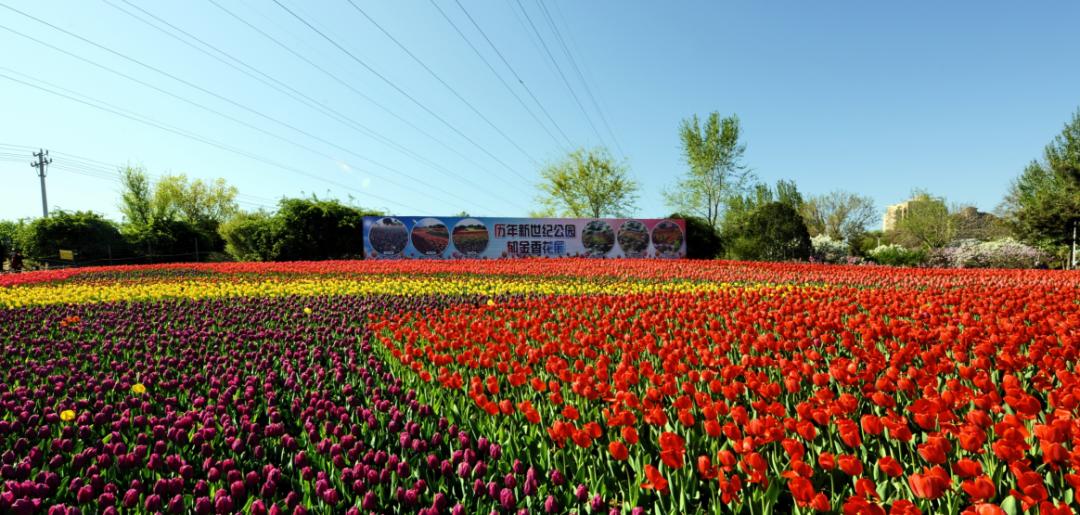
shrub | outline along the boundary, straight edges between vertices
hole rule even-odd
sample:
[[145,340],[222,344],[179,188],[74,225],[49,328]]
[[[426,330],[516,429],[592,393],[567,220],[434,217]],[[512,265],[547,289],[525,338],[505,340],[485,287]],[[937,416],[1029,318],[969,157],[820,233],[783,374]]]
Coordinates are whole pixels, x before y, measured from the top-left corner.
[[1040,250],[1010,238],[1005,238],[987,242],[981,242],[974,240],[960,240],[951,244],[947,247],[935,251],[931,256],[931,263],[935,266],[958,268],[1032,268],[1040,262],[1045,262],[1047,256]]
[[888,244],[886,245],[881,245],[869,251],[868,256],[872,261],[878,264],[893,266],[917,266],[925,263],[927,256],[924,250],[910,249],[897,244]]
[[234,259],[241,261],[269,261],[275,259],[274,246],[274,241],[278,231],[275,218],[264,212],[256,212],[239,214],[219,226],[219,233],[224,240],[226,253]]
[[127,245],[115,224],[95,213],[80,211],[76,212],[56,211],[48,217],[37,219],[30,223],[22,233],[19,244],[20,248],[27,259],[42,262],[58,262],[60,249],[75,251],[75,262],[80,263],[105,260],[110,254],[125,255],[128,251]]
[[835,240],[825,234],[821,234],[810,239],[814,250],[814,254],[815,259],[828,263],[841,263],[846,262],[850,252],[850,247],[847,242]]
[[687,257],[691,259],[713,259],[719,257],[723,250],[720,236],[703,218],[675,213],[667,217],[673,219],[682,219],[686,222]]
[[153,219],[146,225],[130,229],[125,235],[133,253],[140,258],[144,257],[151,262],[177,262],[201,260],[211,253],[221,249],[221,239],[217,234],[187,221],[166,219]]
[[778,202],[771,202],[763,205],[754,210],[730,233],[726,245],[728,255],[736,259],[747,260],[781,261],[792,260],[809,260],[813,250],[808,231],[802,217],[789,205]]

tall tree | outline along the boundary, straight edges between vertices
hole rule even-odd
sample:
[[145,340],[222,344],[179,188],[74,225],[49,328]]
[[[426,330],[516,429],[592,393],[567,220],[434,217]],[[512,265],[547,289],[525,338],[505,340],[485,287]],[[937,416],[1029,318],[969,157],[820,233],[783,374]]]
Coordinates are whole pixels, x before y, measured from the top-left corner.
[[799,210],[812,237],[824,234],[835,240],[853,242],[865,233],[867,225],[879,216],[872,198],[841,190],[835,190],[826,194],[810,196]]
[[634,211],[639,184],[630,177],[626,166],[615,161],[605,148],[589,149],[580,149],[571,153],[564,159],[541,169],[541,181],[539,187],[543,194],[537,199],[543,208],[534,215],[547,216],[559,216],[600,218],[605,216],[618,217],[628,216]]
[[120,210],[128,224],[138,227],[145,227],[151,222],[153,211],[153,192],[150,180],[143,168],[129,166],[120,171],[122,188]]
[[722,118],[717,111],[708,116],[703,125],[696,115],[682,121],[679,131],[685,160],[689,168],[673,190],[664,192],[665,202],[677,211],[703,218],[713,229],[719,229],[723,204],[733,193],[738,192],[750,176],[750,170],[742,162],[746,146],[739,141],[740,133],[739,119],[734,115]]
[[1080,110],[1078,110],[1059,135],[1045,147],[1041,160],[1031,162],[1012,184],[1002,206],[1003,217],[1018,239],[1041,246],[1061,255],[1071,240],[1073,227],[1080,222]]

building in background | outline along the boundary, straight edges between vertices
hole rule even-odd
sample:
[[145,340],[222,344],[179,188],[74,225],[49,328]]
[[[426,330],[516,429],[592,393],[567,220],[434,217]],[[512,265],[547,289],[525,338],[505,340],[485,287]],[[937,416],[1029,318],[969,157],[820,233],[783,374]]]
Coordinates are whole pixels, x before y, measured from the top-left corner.
[[895,229],[896,225],[903,216],[913,199],[909,199],[909,200],[896,204],[888,206],[884,215],[882,228],[883,232],[888,232]]

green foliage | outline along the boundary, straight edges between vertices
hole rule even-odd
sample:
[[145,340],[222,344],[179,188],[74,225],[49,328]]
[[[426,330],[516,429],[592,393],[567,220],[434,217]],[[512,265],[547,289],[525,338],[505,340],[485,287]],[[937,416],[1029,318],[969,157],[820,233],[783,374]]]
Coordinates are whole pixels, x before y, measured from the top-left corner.
[[928,251],[943,247],[955,239],[957,235],[957,228],[956,221],[944,198],[933,196],[924,191],[916,191],[898,221],[891,237],[897,242],[910,248],[918,247]]
[[125,233],[126,238],[135,254],[142,256],[153,262],[184,261],[201,260],[209,253],[222,247],[220,236],[185,220],[155,219],[146,225],[135,228]]
[[634,210],[639,184],[630,177],[626,166],[616,161],[605,148],[587,150],[581,148],[571,153],[564,159],[541,170],[541,181],[539,185],[542,195],[537,199],[542,207],[534,215],[547,216],[588,217],[597,218],[606,216],[617,217],[627,217]]
[[732,196],[740,194],[744,185],[751,177],[750,170],[741,162],[747,146],[739,141],[740,134],[739,119],[734,115],[722,118],[717,111],[708,116],[703,125],[696,115],[682,121],[679,131],[683,147],[683,154],[689,169],[672,190],[664,192],[665,202],[679,212],[702,218],[714,229],[719,229],[723,203]]
[[874,262],[882,265],[897,266],[908,266],[906,267],[918,266],[926,262],[928,256],[928,252],[922,249],[910,249],[898,244],[888,244],[876,247],[867,253],[869,259]]
[[42,262],[58,262],[60,249],[75,251],[76,263],[105,260],[111,253],[123,255],[128,251],[127,245],[115,224],[99,215],[91,212],[80,211],[76,212],[56,211],[46,218],[39,218],[30,223],[22,233],[19,245],[27,259]]
[[219,227],[219,233],[225,242],[225,252],[234,259],[241,261],[269,261],[275,259],[274,243],[277,235],[281,232],[277,225],[279,219],[263,211],[248,213],[241,213],[222,223]]
[[201,226],[215,226],[238,211],[235,199],[238,193],[236,188],[227,184],[224,179],[219,178],[208,184],[199,179],[189,180],[185,174],[162,176],[154,186],[152,205],[153,219],[183,220]]
[[127,224],[140,228],[149,225],[153,218],[153,190],[148,176],[143,168],[130,166],[121,171],[121,179],[122,189],[120,210],[123,215]]
[[775,261],[806,260],[812,255],[813,250],[809,234],[801,217],[795,209],[789,205],[778,201],[763,204],[755,209],[739,224],[725,233],[727,255],[734,259]]
[[1078,110],[1063,130],[1044,150],[1042,160],[1030,163],[1011,186],[1002,207],[1005,222],[1019,239],[1045,249],[1060,257],[1071,240],[1074,224],[1080,223],[1080,110]]
[[750,216],[760,207],[773,202],[779,202],[788,206],[797,211],[803,204],[803,199],[794,183],[790,181],[780,180],[774,189],[763,183],[758,183],[749,188],[746,188],[744,193],[730,195],[726,202],[726,208],[722,219],[720,233],[724,239],[734,237],[735,233],[743,232]]
[[12,253],[15,251],[26,227],[26,223],[22,220],[16,221],[0,220],[0,265],[6,259],[10,258]]
[[368,215],[377,216],[383,213],[375,211],[365,211],[342,203],[336,200],[323,200],[313,197],[285,199],[281,201],[271,224],[273,246],[269,253],[260,250],[260,255],[269,255],[275,260],[287,261],[355,258],[363,256],[362,217]]
[[713,259],[721,256],[723,252],[722,242],[719,233],[703,219],[699,217],[677,213],[673,213],[667,218],[684,220],[686,225],[687,257],[691,259]]
[[879,230],[875,230],[862,233],[851,242],[851,251],[853,255],[861,257],[867,257],[869,252],[873,249],[881,245],[886,239],[884,232]]
[[222,178],[209,184],[199,179],[191,180],[185,175],[165,175],[153,184],[143,168],[129,167],[121,171],[122,190],[120,207],[125,219],[123,231],[136,253],[157,261],[194,259],[196,250],[203,254],[223,250],[224,240],[218,235],[218,226],[239,211],[236,204],[237,188],[228,185]]

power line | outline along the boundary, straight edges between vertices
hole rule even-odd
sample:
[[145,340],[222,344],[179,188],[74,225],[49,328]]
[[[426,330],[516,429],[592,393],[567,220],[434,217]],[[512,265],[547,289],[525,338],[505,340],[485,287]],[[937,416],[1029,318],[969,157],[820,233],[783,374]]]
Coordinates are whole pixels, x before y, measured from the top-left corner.
[[[486,123],[533,163],[537,164],[536,160],[522,147],[480,111],[425,63],[363,10],[352,0],[345,1],[365,18],[426,71]],[[519,175],[523,180],[525,178]]]
[[563,51],[575,72],[585,89],[587,94],[607,131],[614,142],[617,150],[625,158],[626,156],[602,109],[597,101],[576,60],[573,56],[555,22],[545,4],[539,0],[535,0],[540,8]]
[[520,0],[514,0],[523,13],[529,25],[538,38],[545,53],[554,66],[563,82],[566,86],[575,102],[581,110],[591,128],[601,143],[605,142],[600,134],[584,106],[548,47],[529,14]]
[[[379,134],[373,129],[364,125],[281,81],[265,73],[198,37],[138,6],[133,4],[128,0],[120,0],[149,17],[209,49],[217,54],[212,53],[141,17],[107,0],[101,0],[110,6],[233,69],[266,85],[308,107],[313,109],[351,129],[373,138],[421,161],[426,162],[435,169],[449,176],[466,183],[491,196],[505,202],[505,199],[460,175],[425,158],[405,147]],[[360,157],[377,165],[416,181],[417,179],[399,170],[365,157]],[[460,197],[454,196],[460,200],[465,200]]]
[[278,0],[271,0],[276,4],[311,30],[315,32],[332,45],[395,90],[464,139],[490,157],[512,173],[521,177],[512,167],[500,159],[445,119],[433,111],[414,97],[352,53],[340,44],[283,4]]
[[481,35],[507,68],[508,68],[518,82],[525,90],[551,123],[567,142],[571,148],[575,145],[528,86],[525,82],[510,64],[506,58],[459,0],[455,0],[455,2],[469,20],[473,26]]
[[[54,168],[62,166],[100,175],[104,178],[115,179],[120,177],[121,172],[126,165],[111,164],[61,151],[53,151],[52,155],[61,160],[53,164]],[[255,203],[266,206],[273,206],[278,200],[244,193],[237,193],[238,202]],[[159,182],[164,176],[142,171],[149,178]]]
[[[242,150],[203,136],[147,118],[119,107],[31,77],[24,79],[13,77],[4,73],[0,73],[0,77],[56,96],[147,125],[233,153],[262,163],[277,168],[317,180],[391,204],[411,210],[415,206],[409,206],[387,198],[343,184],[303,170],[268,159],[256,154]],[[0,71],[26,76],[25,75],[0,66]],[[39,85],[44,84],[58,91]],[[84,97],[84,99],[77,98],[75,95]]]
[[[396,169],[387,166],[360,155],[346,148],[245,105],[239,103],[203,87],[136,59],[51,24],[33,16],[0,4],[25,16],[110,53],[242,109],[274,123],[338,149],[361,159],[369,161],[404,176],[425,187],[425,182]],[[337,161],[335,157],[313,148],[234,117],[114,69],[60,48],[6,26],[0,25],[3,29],[84,62],[208,112],[330,160]],[[403,188],[406,186],[381,176],[380,179]],[[471,201],[451,194],[468,205]],[[438,199],[425,193],[429,198]]]
[[[562,144],[529,106],[524,101],[503,77],[483,55],[457,25],[438,4],[435,0],[428,0],[466,43],[471,48],[474,53],[486,66],[505,88],[529,114],[537,123],[549,136],[556,145],[562,145]],[[563,148],[564,151],[568,149]]]
[[[445,148],[481,170],[506,182],[510,185],[517,186],[491,170],[414,123],[410,121],[371,97],[337,75],[316,63],[255,25],[223,6],[215,0],[207,0],[211,4],[289,53],[333,80],[337,83],[441,146]],[[435,166],[433,162],[417,155],[417,158]]]

